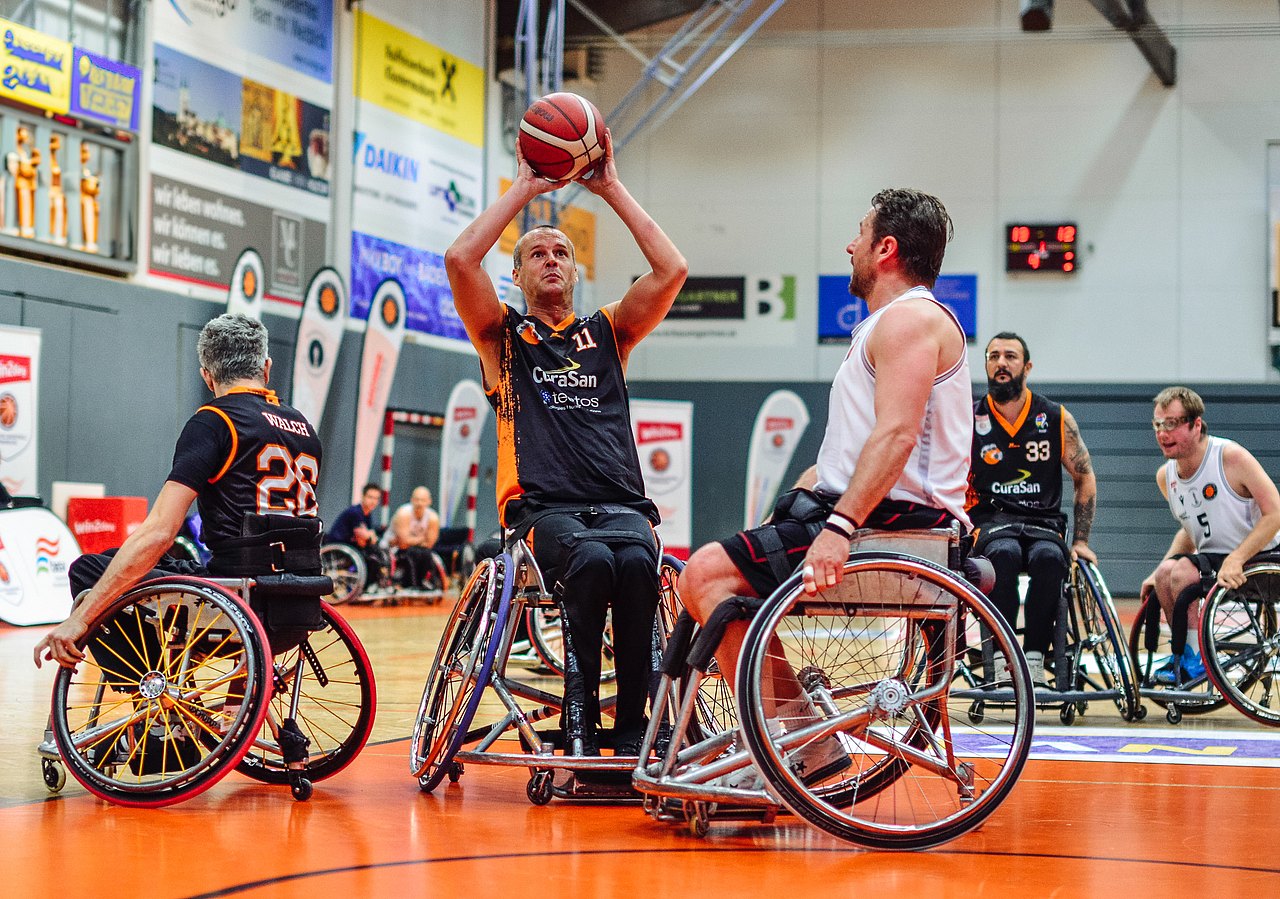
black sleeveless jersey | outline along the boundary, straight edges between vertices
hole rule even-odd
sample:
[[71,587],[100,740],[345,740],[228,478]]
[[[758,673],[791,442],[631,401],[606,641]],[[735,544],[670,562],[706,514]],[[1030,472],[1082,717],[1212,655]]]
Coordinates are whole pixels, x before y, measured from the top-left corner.
[[1029,391],[1029,399],[1019,418],[1012,423],[1004,419],[985,396],[975,403],[970,483],[970,517],[976,526],[995,520],[1020,520],[1054,529],[1061,533],[1065,530],[1066,518],[1061,510],[1062,492],[1063,407]]
[[311,424],[296,410],[279,402],[272,390],[236,388],[204,405],[188,420],[177,442],[170,479],[198,492],[197,504],[202,521],[202,539],[216,558],[223,541],[240,536],[243,517],[248,512],[315,516],[317,512],[316,490],[322,454],[321,444]]
[[644,485],[630,420],[628,395],[611,319],[603,309],[588,317],[570,317],[553,329],[534,316],[525,316],[506,306],[497,385],[487,394],[496,414],[498,445],[497,501],[503,526],[515,523],[529,509],[539,504],[621,503],[637,508],[656,522],[656,511],[644,494]]

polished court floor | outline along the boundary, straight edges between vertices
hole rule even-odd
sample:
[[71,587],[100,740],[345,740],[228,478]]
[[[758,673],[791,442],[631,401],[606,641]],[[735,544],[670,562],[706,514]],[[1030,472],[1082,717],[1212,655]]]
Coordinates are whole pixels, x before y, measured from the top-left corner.
[[53,675],[31,665],[31,648],[46,629],[0,627],[0,667],[5,725],[0,731],[0,894],[17,898],[66,892],[79,897],[301,896],[620,896],[983,896],[1096,896],[1139,887],[1144,894],[1258,895],[1280,889],[1280,867],[1269,836],[1280,829],[1280,732],[1249,722],[1230,708],[1170,726],[1156,707],[1143,723],[1127,724],[1100,702],[1068,729],[1051,710],[1038,716],[1033,756],[1009,799],[980,829],[928,853],[884,853],[859,849],[785,816],[772,824],[716,822],[705,840],[650,820],[636,805],[552,804],[535,808],[525,797],[526,769],[469,766],[460,782],[423,795],[408,772],[408,740],[428,663],[449,607],[444,605],[346,609],[376,668],[379,712],[371,743],[347,771],[318,784],[309,803],[293,802],[286,788],[264,786],[234,773],[191,801],[157,811],[107,805],[71,782],[55,797],[43,785],[34,747],[43,734]]

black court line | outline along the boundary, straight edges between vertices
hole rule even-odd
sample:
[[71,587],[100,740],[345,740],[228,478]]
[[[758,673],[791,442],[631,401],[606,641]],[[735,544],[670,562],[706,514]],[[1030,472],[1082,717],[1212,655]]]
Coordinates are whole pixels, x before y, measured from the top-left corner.
[[[496,854],[416,859],[328,868],[253,881],[205,893],[191,894],[183,899],[215,899],[277,884],[343,873],[460,862],[478,862],[620,855],[656,855],[724,853],[763,854],[786,853],[824,853],[847,854],[878,852],[870,849],[851,846],[822,848],[800,847],[725,847],[612,849]],[[1269,868],[1185,861],[1039,853],[999,852],[981,852],[958,850],[933,849],[924,851],[928,854],[979,858],[996,857],[1151,865],[1245,873],[1280,874],[1280,868]]]

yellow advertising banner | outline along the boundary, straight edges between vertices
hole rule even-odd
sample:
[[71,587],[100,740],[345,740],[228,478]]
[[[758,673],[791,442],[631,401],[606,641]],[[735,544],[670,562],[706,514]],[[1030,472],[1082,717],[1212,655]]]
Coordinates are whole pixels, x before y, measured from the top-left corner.
[[484,126],[484,74],[482,69],[432,44],[362,11],[356,10],[355,96],[477,146],[483,146]]
[[[596,218],[594,214],[573,206],[566,206],[561,209],[558,227],[573,243],[577,263],[583,267],[586,279],[594,282],[594,270],[596,231]],[[498,245],[500,251],[510,255],[513,251],[521,235],[518,218],[509,224],[500,237]],[[535,220],[544,222],[550,219],[549,201],[545,194],[530,202],[530,209]],[[503,178],[499,180],[500,193],[504,194],[512,185],[511,180]]]
[[3,32],[0,48],[0,96],[43,109],[63,113],[67,112],[70,104],[72,61],[72,46],[70,42],[53,38],[18,24],[0,18],[0,28]]

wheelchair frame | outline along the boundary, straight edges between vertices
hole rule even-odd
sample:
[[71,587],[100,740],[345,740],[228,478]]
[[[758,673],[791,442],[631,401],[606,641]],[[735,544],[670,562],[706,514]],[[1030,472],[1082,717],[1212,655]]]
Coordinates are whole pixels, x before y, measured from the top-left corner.
[[433,605],[442,601],[445,591],[450,585],[450,577],[441,556],[433,550],[431,554],[431,563],[441,588],[421,588],[400,586],[395,581],[395,551],[379,544],[379,549],[386,553],[386,562],[382,568],[382,575],[372,591],[367,587],[368,565],[362,550],[344,543],[324,543],[320,549],[323,572],[334,580],[335,589],[329,598],[330,604],[338,605],[357,602],[390,601],[422,599]]
[[[442,638],[428,675],[411,742],[410,770],[423,792],[432,792],[447,776],[452,783],[461,777],[466,763],[527,767],[531,770],[525,793],[535,805],[544,805],[554,798],[597,799],[636,798],[628,777],[636,764],[636,756],[586,756],[556,755],[562,736],[538,731],[534,725],[561,713],[563,698],[507,675],[507,667],[519,620],[532,608],[555,608],[533,554],[523,540],[516,540],[499,556],[480,561],[459,598]],[[485,691],[492,690],[505,712],[493,724],[472,728],[472,722]],[[681,563],[668,556],[661,556],[659,583],[664,593],[669,590]],[[494,750],[496,742],[514,729],[525,753]],[[612,696],[601,699],[601,712],[608,712],[617,701]],[[568,772],[569,776],[557,784],[556,772]],[[521,705],[521,699],[534,704],[527,712]]]
[[[356,634],[328,603],[321,602],[321,625],[295,647],[273,658],[263,625],[248,604],[255,579],[168,576],[142,582],[119,598],[92,623],[83,642],[90,652],[76,668],[59,668],[53,690],[53,710],[45,739],[38,748],[44,781],[52,793],[63,789],[67,769],[89,792],[118,805],[159,808],[200,794],[235,769],[264,783],[289,784],[295,800],[310,799],[313,782],[332,776],[348,765],[366,744],[377,708],[372,666]],[[279,735],[286,719],[292,720],[314,749],[300,762],[286,762]]]
[[[1158,666],[1172,654],[1161,626],[1162,616],[1156,596],[1152,593],[1141,605],[1130,631],[1128,645],[1132,667],[1136,674],[1140,695],[1165,709],[1167,722],[1175,725],[1180,723],[1184,714],[1195,715],[1213,712],[1223,707],[1228,701],[1217,684],[1211,679],[1207,662],[1205,673],[1189,682],[1170,685],[1159,684],[1155,678]],[[1201,619],[1202,655],[1206,654],[1205,624],[1202,605]]]
[[[693,835],[706,836],[712,818],[772,820],[783,807],[833,835],[872,848],[917,849],[937,845],[973,829],[990,815],[1013,787],[1029,753],[1034,720],[1030,676],[1013,631],[989,602],[959,575],[957,531],[883,533],[887,544],[906,551],[930,542],[945,547],[946,566],[911,553],[878,548],[850,553],[841,584],[810,597],[804,592],[801,574],[797,571],[768,598],[749,624],[738,671],[735,708],[741,724],[706,734],[698,706],[705,701],[703,672],[687,667],[689,636],[679,626],[669,639],[656,705],[670,703],[677,708],[674,732],[659,760],[637,764],[632,783],[646,795],[645,810],[657,820],[686,823]],[[789,730],[770,724],[765,672],[782,660],[795,672],[820,715]],[[1010,661],[1010,683],[997,693],[953,688],[962,656],[978,647],[988,659],[994,644]],[[848,773],[810,785],[787,760],[791,752],[834,736],[851,758]],[[958,708],[978,698],[1001,700],[1010,712],[997,726],[982,730]],[[743,769],[753,763],[763,779],[759,789],[730,786],[721,779]],[[658,748],[658,724],[652,720],[639,756]]]

